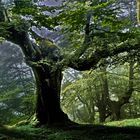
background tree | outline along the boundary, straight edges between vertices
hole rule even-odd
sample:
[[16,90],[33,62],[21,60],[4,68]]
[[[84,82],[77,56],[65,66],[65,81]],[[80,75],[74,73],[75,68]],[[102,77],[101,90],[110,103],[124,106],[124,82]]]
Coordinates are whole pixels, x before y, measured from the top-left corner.
[[[62,94],[62,102],[64,110],[65,111],[70,115],[71,119],[77,121],[77,122],[88,123],[98,122],[102,122],[127,118],[130,118],[130,113],[132,118],[137,116],[138,118],[139,116],[139,98],[138,98],[134,101],[133,99],[136,95],[139,96],[138,88],[139,83],[137,83],[138,78],[137,77],[137,63],[133,64],[135,63],[129,62],[131,63],[119,64],[114,67],[115,66],[98,68],[98,70],[84,73],[78,79],[75,77],[76,80],[70,83],[65,86],[64,84],[64,88]],[[130,112],[128,108],[134,104],[136,104],[134,114],[138,114],[136,116],[131,114],[131,110],[130,108]],[[87,113],[87,110],[91,110],[94,109],[93,113]]]
[[33,95],[34,97],[34,89],[35,91],[33,77],[31,69],[24,63],[22,54],[20,49],[16,46],[12,44],[7,42],[8,43],[1,44],[0,47],[0,104],[1,108],[0,109],[1,115],[0,120],[1,118],[1,123],[9,123],[16,122],[25,118],[29,118],[33,113],[34,107],[33,99],[35,101]]

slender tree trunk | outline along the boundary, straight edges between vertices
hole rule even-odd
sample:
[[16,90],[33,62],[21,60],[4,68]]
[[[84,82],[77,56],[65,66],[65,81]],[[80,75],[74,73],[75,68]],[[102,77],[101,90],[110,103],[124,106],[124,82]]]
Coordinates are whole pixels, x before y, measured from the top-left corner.
[[[106,70],[107,66],[105,66],[101,68],[101,71],[104,73],[101,75],[102,81],[101,80],[102,84],[102,88],[101,99],[99,101],[100,103],[98,104],[100,104],[98,108],[99,108],[99,120],[101,123],[105,122],[105,121],[107,117],[107,108],[108,110],[107,106],[108,108],[109,94],[109,88],[107,75],[107,71]],[[106,61],[104,58],[103,63]]]
[[111,101],[110,99],[110,104],[111,116],[111,120],[113,121],[122,119],[121,118],[121,110],[122,104],[121,106],[120,102],[116,101]]
[[60,124],[64,123],[68,121],[68,118],[66,114],[61,110],[60,103],[60,92],[61,86],[62,74],[60,69],[54,70],[54,71],[50,69],[50,67],[44,64],[42,64],[37,67],[33,67],[34,75],[35,73],[36,84],[37,96],[36,113],[37,120],[39,121],[40,125],[45,124],[51,125],[60,123]]
[[102,106],[100,106],[99,111],[99,122],[101,123],[105,122],[106,118],[106,108],[105,108]]

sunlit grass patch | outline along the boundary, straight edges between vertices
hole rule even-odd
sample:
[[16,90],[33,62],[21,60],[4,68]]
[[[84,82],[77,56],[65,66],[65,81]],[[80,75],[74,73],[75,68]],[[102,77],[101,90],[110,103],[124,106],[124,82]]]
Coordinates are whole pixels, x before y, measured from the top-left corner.
[[113,126],[122,127],[131,126],[140,127],[140,118],[136,118],[138,119],[127,119],[120,121],[116,121],[105,123],[105,125],[109,126]]

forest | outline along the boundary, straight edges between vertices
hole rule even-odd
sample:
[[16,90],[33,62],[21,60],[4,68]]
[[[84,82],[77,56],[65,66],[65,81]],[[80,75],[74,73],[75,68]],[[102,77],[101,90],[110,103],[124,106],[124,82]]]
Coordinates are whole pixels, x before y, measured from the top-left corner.
[[93,140],[140,140],[140,45],[140,0],[0,0],[0,140]]

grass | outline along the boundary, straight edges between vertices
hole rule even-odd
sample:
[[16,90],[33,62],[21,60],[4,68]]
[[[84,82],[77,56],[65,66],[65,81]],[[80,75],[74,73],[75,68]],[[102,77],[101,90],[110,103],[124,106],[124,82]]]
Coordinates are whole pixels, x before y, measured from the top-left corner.
[[50,127],[35,128],[30,125],[26,125],[15,127],[4,126],[0,126],[0,140],[140,140],[140,119],[130,119],[132,120],[127,120],[112,122],[102,125],[77,125],[61,127],[58,128]]
[[119,121],[110,122],[105,124],[105,125],[110,126],[116,126],[120,127],[127,126],[131,126],[140,127],[140,118],[136,118],[138,119],[130,119]]

